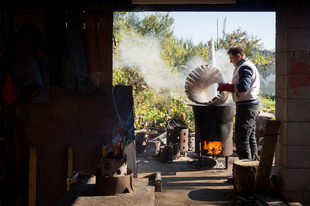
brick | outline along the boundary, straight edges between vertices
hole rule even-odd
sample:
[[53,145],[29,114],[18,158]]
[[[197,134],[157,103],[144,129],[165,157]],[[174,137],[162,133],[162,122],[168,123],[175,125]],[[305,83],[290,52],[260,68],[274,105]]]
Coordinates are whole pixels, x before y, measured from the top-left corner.
[[278,97],[276,98],[276,102],[275,115],[277,120],[283,121],[287,121],[287,99],[283,98],[278,98]]
[[276,75],[287,75],[288,73],[289,67],[290,65],[288,61],[288,52],[278,53],[277,51],[276,56]]
[[298,202],[305,206],[310,204],[309,192],[307,191],[305,192],[301,191],[295,192],[291,191],[287,191],[281,188],[280,187],[280,191],[278,192],[283,199],[287,202]]
[[310,58],[309,51],[297,51],[293,52],[287,52],[287,56],[288,72],[287,74],[290,75],[296,75],[300,74],[305,75],[310,75]]
[[[286,164],[283,166],[286,166],[288,168],[293,168],[298,169],[296,168],[303,169],[309,169],[310,171],[310,163],[309,158],[310,160],[310,156],[309,149],[310,151],[310,146],[286,146]],[[309,185],[310,187],[310,184]]]
[[283,113],[287,112],[285,121],[304,121],[309,122],[310,120],[309,110],[310,106],[310,98],[300,98],[298,99],[288,99],[284,100],[284,106],[285,104],[287,106],[283,108],[287,108],[287,110],[282,110]]
[[287,4],[286,4],[282,1],[278,1],[276,4],[276,33],[281,32],[286,28],[287,28]]
[[[310,98],[310,75],[291,75],[287,77],[288,79],[287,98]],[[308,84],[308,86],[305,86],[305,84]]]
[[310,17],[309,13],[310,9],[310,4],[291,4],[287,9],[287,15],[288,13],[287,20],[287,26],[290,27],[310,27]]
[[309,178],[310,170],[308,169],[287,169],[284,167],[276,163],[275,166],[275,175],[277,176],[279,187],[279,192],[278,192],[283,199],[289,202],[299,202],[302,204],[309,204],[308,199],[310,199],[309,197],[310,187],[309,189],[309,184],[310,176]]
[[286,167],[286,146],[283,144],[279,142],[278,141],[276,146],[275,153],[275,162],[280,165],[282,166],[280,167]]
[[287,98],[287,76],[279,75],[277,75],[276,78],[276,96],[279,98]]
[[281,143],[286,145],[287,143],[287,136],[288,122],[284,121],[282,121],[279,129],[279,133],[277,141]]
[[291,146],[285,145],[279,142],[277,142],[276,150],[275,154],[276,158],[276,162],[281,165],[287,169],[306,169],[310,170],[310,161],[308,161],[310,157],[310,153],[309,152],[310,146]]
[[276,49],[277,53],[287,52],[288,50],[288,39],[287,28],[284,29],[279,31],[277,29],[276,34]]
[[310,122],[283,122],[285,121],[281,122],[280,130],[280,134],[282,134],[278,136],[278,141],[283,144],[291,146],[295,146],[310,145],[310,138],[308,138],[308,137],[310,133]]
[[286,190],[289,191],[306,191],[310,192],[310,169],[287,169],[285,170],[286,176]]
[[[283,36],[287,35],[287,50],[290,51],[303,51],[301,50],[309,51],[310,39],[309,40],[310,32],[310,28],[287,28],[287,31],[285,35]],[[280,41],[283,41],[283,39],[280,39]],[[281,35],[278,36],[281,37]]]

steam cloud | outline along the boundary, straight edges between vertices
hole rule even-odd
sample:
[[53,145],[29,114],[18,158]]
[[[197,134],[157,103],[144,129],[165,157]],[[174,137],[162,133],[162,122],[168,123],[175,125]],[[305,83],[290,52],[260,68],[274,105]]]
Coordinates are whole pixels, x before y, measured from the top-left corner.
[[[171,68],[168,68],[160,56],[160,44],[158,39],[149,36],[140,38],[132,33],[122,33],[122,40],[119,45],[119,57],[118,61],[114,61],[114,68],[124,68],[128,67],[132,69],[136,69],[141,72],[147,85],[154,90],[164,88],[170,92],[175,92],[184,94],[184,87],[187,76],[192,70],[199,66],[209,64],[201,58],[196,56],[192,58],[184,65],[184,69],[180,70],[177,72],[171,72]],[[216,52],[216,68],[221,71],[225,81],[230,83],[233,71],[233,66],[230,64],[226,49],[221,49]]]

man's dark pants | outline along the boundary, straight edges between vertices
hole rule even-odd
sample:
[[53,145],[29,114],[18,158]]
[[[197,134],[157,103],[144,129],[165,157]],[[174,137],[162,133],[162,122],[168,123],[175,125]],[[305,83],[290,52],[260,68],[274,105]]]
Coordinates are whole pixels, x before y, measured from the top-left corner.
[[255,135],[255,125],[259,112],[259,107],[258,103],[253,105],[239,105],[236,107],[235,126],[235,144],[239,158],[240,159],[247,159],[251,160],[255,159],[255,157],[254,153],[258,154],[257,153],[257,145]]

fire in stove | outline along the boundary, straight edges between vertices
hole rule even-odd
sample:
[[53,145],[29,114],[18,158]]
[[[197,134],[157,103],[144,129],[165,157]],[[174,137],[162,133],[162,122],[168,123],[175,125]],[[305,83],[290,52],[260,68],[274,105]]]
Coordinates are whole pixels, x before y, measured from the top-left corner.
[[222,142],[220,141],[204,141],[204,145],[203,148],[205,152],[205,156],[206,155],[218,156],[221,155],[222,151]]
[[96,174],[96,190],[103,195],[113,195],[132,192],[133,190],[133,171],[127,167],[127,157],[125,153],[125,147],[126,137],[124,134],[122,137],[123,131],[120,126],[116,126],[117,129],[111,137],[110,141],[106,144],[102,145],[102,153],[99,166],[99,170]]

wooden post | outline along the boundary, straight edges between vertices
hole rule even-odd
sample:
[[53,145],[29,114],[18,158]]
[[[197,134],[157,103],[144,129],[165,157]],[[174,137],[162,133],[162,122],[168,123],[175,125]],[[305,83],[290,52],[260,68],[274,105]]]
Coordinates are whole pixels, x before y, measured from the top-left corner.
[[104,159],[107,155],[107,146],[106,145],[102,145],[102,156]]
[[70,177],[73,173],[73,148],[71,144],[68,148],[68,177]]
[[30,146],[29,155],[29,193],[28,206],[35,206],[36,204],[36,182],[37,164],[37,148],[32,146]]
[[259,163],[259,170],[257,176],[255,190],[255,192],[262,193],[266,193],[268,189],[268,187],[270,176],[272,165],[275,150],[277,139],[279,129],[281,121],[272,120],[268,120],[266,126],[265,135],[264,137],[260,160]]

